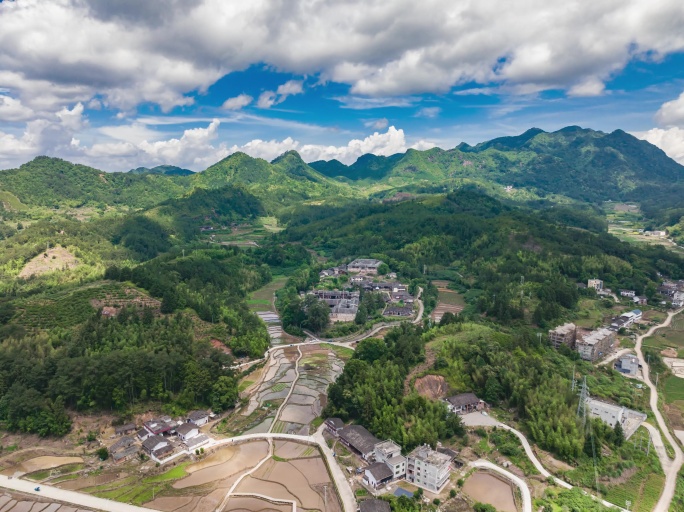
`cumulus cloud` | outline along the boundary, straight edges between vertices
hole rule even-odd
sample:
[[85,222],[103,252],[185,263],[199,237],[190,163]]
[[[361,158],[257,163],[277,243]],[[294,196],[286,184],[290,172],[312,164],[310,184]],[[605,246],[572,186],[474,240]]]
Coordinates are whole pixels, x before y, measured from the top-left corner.
[[83,104],[79,102],[71,110],[65,107],[56,113],[56,115],[64,127],[70,131],[75,132],[79,130],[83,127],[85,120],[83,116],[84,108]]
[[676,127],[666,129],[654,128],[645,132],[638,132],[633,134],[637,137],[646,140],[663,150],[669,156],[673,159],[684,165],[684,129]]
[[[551,2],[540,0],[509,2],[498,0],[427,0],[419,4],[410,0],[345,0],[338,2],[321,2],[312,10],[307,0],[284,2],[227,2],[220,0],[163,0],[162,7],[151,8],[143,2],[91,0],[23,0],[0,3],[0,87],[10,87],[27,107],[73,104],[88,101],[96,94],[113,108],[128,110],[143,102],[153,102],[165,110],[193,104],[193,92],[202,92],[226,74],[260,64],[299,75],[318,74],[321,78],[350,85],[353,95],[380,97],[447,91],[455,85],[501,83],[533,86],[537,89],[562,88],[576,95],[599,94],[605,81],[632,60],[656,58],[684,49],[684,11],[679,0],[659,0],[656,8],[641,0],[618,0]],[[273,93],[278,97],[297,93],[298,83],[287,83]]]
[[[362,139],[352,139],[345,145],[340,146],[313,144],[302,144],[298,141],[290,137],[280,140],[253,140],[243,145],[235,145],[229,148],[229,153],[240,151],[255,157],[271,160],[289,150],[297,150],[305,161],[327,160],[336,159],[347,164],[353,163],[359,156],[369,153],[386,156],[401,152],[405,152],[408,148],[404,131],[391,125],[385,133],[376,132]],[[428,149],[435,146],[428,142],[420,141],[411,147],[418,149]]]
[[663,126],[680,126],[684,127],[684,91],[677,99],[664,103],[656,114],[656,121]]
[[222,108],[228,110],[239,110],[251,104],[253,100],[252,96],[245,94],[241,94],[235,97],[229,98],[222,104]]
[[0,94],[0,121],[20,121],[27,120],[35,115],[33,110],[23,105],[21,101],[10,96]]

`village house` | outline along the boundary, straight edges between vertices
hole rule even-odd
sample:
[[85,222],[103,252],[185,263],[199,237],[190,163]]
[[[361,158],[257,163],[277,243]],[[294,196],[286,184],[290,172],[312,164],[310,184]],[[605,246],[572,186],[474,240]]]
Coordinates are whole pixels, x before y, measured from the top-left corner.
[[360,425],[350,425],[339,430],[339,438],[342,443],[367,461],[371,459],[374,455],[374,451],[375,447],[380,441],[364,427]]
[[591,288],[595,289],[597,291],[601,291],[603,288],[603,281],[599,279],[589,279],[588,282],[588,287]]
[[480,399],[473,393],[463,393],[446,398],[447,406],[450,411],[457,414],[466,414],[475,411],[479,411],[484,409],[488,406],[484,401]]
[[169,418],[164,418],[160,419],[154,419],[143,423],[144,428],[152,435],[162,435],[172,433],[177,426],[177,422],[175,422]]
[[167,439],[159,435],[153,435],[147,439],[142,443],[142,447],[145,452],[152,456],[158,458],[172,451],[172,447]]
[[392,470],[383,462],[376,462],[365,468],[363,478],[365,483],[375,489],[377,489],[390,482],[393,478]]
[[450,468],[451,458],[447,455],[438,452],[434,450],[428,445],[424,445],[416,448],[408,455],[407,460],[406,480],[415,485],[435,493],[439,493],[448,481],[450,476]]
[[636,296],[633,298],[633,302],[638,305],[646,305],[648,304],[648,300],[646,296]]
[[147,429],[144,427],[137,431],[136,435],[140,441],[144,441],[148,438],[155,434],[150,433]]
[[184,441],[184,443],[189,451],[192,451],[210,442],[211,439],[206,435],[201,434],[196,436],[195,436]]
[[676,291],[672,296],[672,300],[671,302],[673,307],[678,308],[684,306],[684,292],[682,292]]
[[189,422],[199,426],[205,425],[209,420],[209,414],[207,411],[193,410],[188,415],[187,422]]
[[549,342],[553,348],[558,349],[561,345],[565,345],[571,349],[573,349],[575,345],[577,330],[575,323],[567,323],[548,331]]
[[647,418],[646,414],[641,412],[629,409],[619,405],[589,397],[586,401],[586,407],[588,414],[592,417],[599,418],[605,423],[614,428],[618,422],[621,424],[625,439],[629,439],[631,436]]
[[367,499],[359,503],[359,512],[390,512],[391,510],[390,504],[386,501],[377,499]]
[[197,425],[188,422],[181,425],[176,428],[176,433],[179,438],[184,442],[190,439],[199,435],[199,428]]
[[328,418],[325,422],[325,427],[330,433],[336,437],[340,434],[339,433],[345,426],[344,422],[339,418]]
[[135,432],[137,428],[135,424],[133,423],[130,423],[126,424],[115,427],[115,434],[118,436],[126,435]]
[[635,297],[636,293],[634,290],[620,290],[620,295],[626,297]]
[[382,261],[375,259],[357,259],[348,264],[347,268],[348,272],[355,273],[370,274],[374,275],[378,273],[378,268],[382,265]]
[[138,447],[133,437],[129,436],[124,436],[113,444],[109,449],[110,456],[114,461],[116,463],[122,462],[134,456],[138,451]]
[[576,348],[581,358],[588,361],[596,361],[605,355],[613,345],[615,341],[615,332],[606,328],[602,328],[597,330],[588,332],[584,331],[582,335],[577,337],[576,344]]
[[375,449],[375,458],[376,462],[385,463],[390,469],[393,475],[393,479],[403,478],[405,476],[406,468],[406,458],[401,455],[401,447],[389,439],[376,444]]
[[383,316],[408,317],[413,316],[413,308],[414,307],[410,306],[388,305],[384,311]]

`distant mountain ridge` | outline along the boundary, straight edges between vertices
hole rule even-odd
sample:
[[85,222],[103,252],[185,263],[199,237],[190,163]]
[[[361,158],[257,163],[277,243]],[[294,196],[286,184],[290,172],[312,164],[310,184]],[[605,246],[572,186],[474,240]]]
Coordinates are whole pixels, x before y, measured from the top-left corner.
[[130,174],[158,174],[172,176],[187,176],[195,174],[193,171],[175,166],[171,165],[160,165],[152,168],[142,167],[138,167],[127,172]]
[[364,154],[349,166],[336,160],[305,163],[297,152],[289,151],[270,162],[237,151],[199,173],[173,166],[135,169],[127,173],[107,173],[85,166],[47,157],[39,157],[17,169],[0,171],[0,191],[10,192],[26,205],[53,206],[63,204],[74,206],[89,204],[122,204],[137,208],[146,208],[187,194],[197,187],[211,189],[235,185],[256,196],[270,213],[310,201],[332,201],[366,197],[371,193],[428,189],[443,190],[466,184],[475,184],[504,194],[505,187],[529,191],[532,197],[545,197],[551,194],[594,203],[610,200],[633,200],[652,210],[678,212],[684,195],[684,167],[671,159],[660,149],[621,130],[608,133],[571,126],[553,132],[533,128],[517,136],[496,138],[473,146],[463,143],[452,149],[410,150],[389,156]]

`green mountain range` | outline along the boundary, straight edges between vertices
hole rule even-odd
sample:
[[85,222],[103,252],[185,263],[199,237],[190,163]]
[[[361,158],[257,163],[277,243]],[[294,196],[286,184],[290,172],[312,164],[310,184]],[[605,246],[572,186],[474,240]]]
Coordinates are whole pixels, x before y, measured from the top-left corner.
[[437,191],[473,183],[498,196],[520,201],[563,197],[582,202],[599,203],[606,200],[637,201],[651,215],[678,220],[681,215],[681,198],[684,193],[684,167],[672,160],[661,150],[620,130],[607,133],[571,126],[552,133],[533,128],[518,136],[499,138],[473,146],[463,143],[452,149],[411,150],[390,156],[362,155],[354,164],[346,165],[336,160],[305,163],[295,151],[289,151],[271,162],[236,152],[199,173],[172,166],[135,169],[127,173],[109,173],[55,158],[39,157],[17,169],[0,171],[0,193],[9,194],[25,205],[47,207],[66,205],[73,207],[96,204],[148,208],[167,200],[184,196],[196,188],[216,189],[228,186],[239,186],[259,199],[268,213],[273,214],[301,204],[326,202],[332,204],[349,199],[405,191]]

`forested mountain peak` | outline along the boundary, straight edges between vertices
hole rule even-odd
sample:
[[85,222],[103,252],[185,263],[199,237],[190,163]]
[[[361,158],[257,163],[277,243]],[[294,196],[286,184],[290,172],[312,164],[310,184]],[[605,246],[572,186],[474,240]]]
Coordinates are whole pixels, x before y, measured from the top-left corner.
[[195,174],[193,171],[179,167],[171,165],[160,165],[152,168],[140,167],[127,171],[131,174],[158,174],[172,176],[187,176]]

